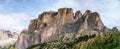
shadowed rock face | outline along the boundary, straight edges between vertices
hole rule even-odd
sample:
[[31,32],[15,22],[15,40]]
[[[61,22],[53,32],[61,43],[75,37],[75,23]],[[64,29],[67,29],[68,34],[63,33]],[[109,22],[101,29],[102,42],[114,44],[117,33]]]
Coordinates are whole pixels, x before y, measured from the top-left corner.
[[[75,36],[80,33],[83,34],[84,34],[83,31],[88,30],[95,31],[99,31],[97,30],[101,31],[104,27],[104,24],[102,22],[98,13],[97,12],[93,12],[93,13],[89,10],[85,10],[87,11],[83,14],[79,11],[75,12],[75,14],[74,16],[73,9],[71,8],[62,8],[58,9],[58,12],[51,11],[47,12],[44,12],[37,17],[39,18],[31,20],[29,25],[28,30],[24,31],[22,31],[19,37],[17,42],[16,43],[16,48],[19,49],[24,49],[29,46],[33,44],[35,44],[47,41],[53,40],[60,36],[65,37],[72,36],[70,37]],[[94,34],[96,33],[92,33],[90,34]]]

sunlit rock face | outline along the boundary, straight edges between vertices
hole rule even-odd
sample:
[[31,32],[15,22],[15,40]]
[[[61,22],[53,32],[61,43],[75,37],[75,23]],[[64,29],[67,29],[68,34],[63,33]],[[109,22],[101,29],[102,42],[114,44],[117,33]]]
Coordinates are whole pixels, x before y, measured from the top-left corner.
[[14,32],[14,33],[11,32],[7,30],[0,29],[0,46],[3,46],[1,47],[6,46],[7,46],[15,44],[16,40],[17,42],[18,34]]
[[79,11],[78,11],[74,13],[73,14],[73,9],[71,8],[61,8],[56,12],[52,11],[46,12],[44,12],[38,16],[38,18],[31,20],[29,25],[28,30],[23,30],[20,35],[16,43],[16,48],[19,49],[25,49],[29,46],[34,45],[32,44],[37,44],[42,42],[54,40],[58,37],[62,36],[63,38],[66,37],[71,37],[75,36],[74,37],[78,36],[79,32],[81,34],[80,36],[86,35],[85,34],[85,33],[82,31],[84,31],[88,30],[92,32],[86,33],[87,35],[96,34],[98,33],[95,31],[99,31],[97,30],[101,31],[104,28],[104,24],[102,22],[100,18],[100,15],[96,12],[92,12],[89,10],[85,10],[87,11],[83,14]]

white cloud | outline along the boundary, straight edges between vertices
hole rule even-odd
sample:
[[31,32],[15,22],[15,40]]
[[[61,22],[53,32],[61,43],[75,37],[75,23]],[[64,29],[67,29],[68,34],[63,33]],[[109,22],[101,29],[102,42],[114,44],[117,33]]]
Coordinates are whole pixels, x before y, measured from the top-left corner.
[[25,13],[13,13],[9,14],[0,14],[0,28],[5,29],[12,31],[14,31],[20,33],[21,30],[27,27],[26,25],[28,25],[30,18],[31,20],[30,16],[29,16]]

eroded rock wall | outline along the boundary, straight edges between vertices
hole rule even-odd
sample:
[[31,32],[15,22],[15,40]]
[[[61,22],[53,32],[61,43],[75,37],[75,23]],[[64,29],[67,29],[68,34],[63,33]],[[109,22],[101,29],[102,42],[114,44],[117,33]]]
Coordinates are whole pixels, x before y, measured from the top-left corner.
[[[85,10],[87,11],[83,14],[79,11],[75,12],[75,14],[73,13],[73,9],[71,8],[61,8],[56,12],[52,11],[46,12],[44,12],[37,17],[39,18],[31,20],[27,31],[26,29],[26,32],[24,31],[22,31],[16,44],[17,49],[24,49],[29,46],[35,44],[37,44],[43,42],[53,40],[62,35],[62,37],[76,36],[78,33],[82,33],[80,34],[85,33],[81,31],[89,30],[94,31],[99,30],[99,31],[103,29],[104,28],[104,24],[102,22],[100,18],[100,15],[96,12],[92,12],[89,10]],[[96,32],[91,32],[91,34],[96,34]]]

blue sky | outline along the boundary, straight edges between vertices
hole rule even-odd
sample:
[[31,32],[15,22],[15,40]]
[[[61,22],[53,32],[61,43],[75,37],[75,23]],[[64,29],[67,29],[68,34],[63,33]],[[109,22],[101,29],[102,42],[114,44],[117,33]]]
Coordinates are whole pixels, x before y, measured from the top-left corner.
[[57,9],[65,7],[72,8],[73,8],[74,12],[78,10],[80,10],[83,14],[86,10],[90,10],[94,12],[97,11],[100,15],[103,22],[107,27],[112,28],[114,26],[118,27],[120,30],[120,1],[118,0],[0,0],[0,27],[1,29],[5,29],[13,31],[20,33],[21,29],[22,31],[23,29],[28,27],[29,23],[30,20],[38,17],[38,15],[45,11],[47,11],[52,10],[57,11]]

